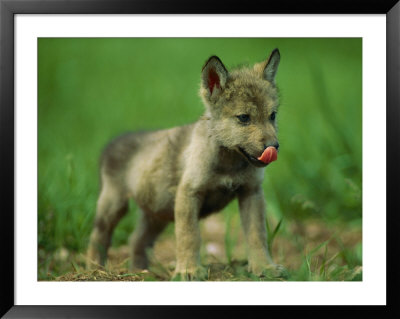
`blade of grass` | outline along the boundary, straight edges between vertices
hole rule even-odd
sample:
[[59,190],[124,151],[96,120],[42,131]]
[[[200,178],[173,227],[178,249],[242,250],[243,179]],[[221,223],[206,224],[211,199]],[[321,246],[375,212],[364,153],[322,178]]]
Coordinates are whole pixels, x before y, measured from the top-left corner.
[[268,223],[269,224],[267,221],[266,225],[267,223],[268,238],[267,240],[268,248],[271,254],[272,248],[272,246],[274,239],[276,236],[282,224],[283,220],[283,218],[282,217],[274,229],[271,235],[269,229]]

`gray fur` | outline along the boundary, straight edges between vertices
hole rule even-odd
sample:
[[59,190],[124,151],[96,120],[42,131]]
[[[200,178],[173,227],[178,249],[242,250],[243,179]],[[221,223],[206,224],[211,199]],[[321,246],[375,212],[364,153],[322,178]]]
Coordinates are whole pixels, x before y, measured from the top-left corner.
[[[249,270],[257,274],[268,268],[275,268],[267,248],[265,221],[265,205],[262,187],[264,168],[250,160],[248,156],[259,157],[266,146],[277,144],[277,125],[269,116],[279,108],[278,95],[274,80],[280,53],[275,50],[270,59],[251,68],[242,67],[229,73],[218,57],[211,57],[202,69],[200,95],[205,105],[205,114],[194,124],[158,131],[126,134],[112,141],[104,150],[101,162],[101,173],[102,187],[97,206],[96,218],[87,254],[89,267],[104,263],[113,230],[126,211],[127,200],[132,197],[142,211],[141,221],[131,238],[132,267],[141,269],[148,266],[146,251],[169,222],[174,221],[177,246],[177,262],[175,274],[187,279],[202,278],[205,273],[199,261],[200,237],[198,220],[212,213],[220,211],[234,198],[238,198],[242,222],[249,248]],[[244,113],[249,114],[251,121],[247,124],[239,123],[237,116]]]

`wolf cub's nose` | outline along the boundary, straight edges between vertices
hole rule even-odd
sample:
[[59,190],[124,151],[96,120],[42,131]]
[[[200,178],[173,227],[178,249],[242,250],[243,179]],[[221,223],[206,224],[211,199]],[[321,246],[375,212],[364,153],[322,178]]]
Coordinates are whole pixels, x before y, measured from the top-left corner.
[[264,149],[265,149],[270,146],[276,147],[275,148],[277,151],[279,148],[279,144],[277,141],[275,144],[265,145],[264,143]]

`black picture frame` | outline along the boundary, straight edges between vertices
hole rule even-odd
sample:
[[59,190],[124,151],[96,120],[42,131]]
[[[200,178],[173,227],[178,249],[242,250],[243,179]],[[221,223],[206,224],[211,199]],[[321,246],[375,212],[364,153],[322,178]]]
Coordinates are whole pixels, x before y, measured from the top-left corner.
[[[399,226],[397,214],[399,210],[397,184],[399,178],[400,146],[398,140],[400,136],[400,83],[399,79],[400,35],[400,3],[396,0],[385,1],[381,0],[338,0],[318,1],[314,0],[296,1],[276,1],[265,0],[261,2],[246,1],[246,7],[241,3],[233,3],[202,1],[195,2],[176,0],[171,1],[155,0],[52,0],[48,1],[30,0],[0,0],[0,71],[0,177],[3,187],[0,193],[1,203],[1,222],[2,228],[0,232],[2,246],[1,271],[1,305],[0,314],[6,318],[129,318],[189,317],[193,318],[213,316],[217,317],[255,315],[254,311],[270,316],[279,315],[313,316],[320,312],[327,317],[351,317],[365,315],[382,318],[399,317],[398,296],[396,289],[399,285],[399,276],[396,272],[395,263],[398,252],[399,232],[395,229]],[[387,279],[387,306],[290,306],[286,307],[276,306],[246,306],[236,307],[214,306],[155,306],[16,306],[14,302],[14,185],[15,170],[14,135],[14,19],[16,14],[47,14],[126,14],[130,13],[141,14],[219,14],[223,13],[248,14],[299,14],[303,13],[324,14],[385,14],[387,25],[386,33],[387,71],[387,124],[386,154],[387,180]]]

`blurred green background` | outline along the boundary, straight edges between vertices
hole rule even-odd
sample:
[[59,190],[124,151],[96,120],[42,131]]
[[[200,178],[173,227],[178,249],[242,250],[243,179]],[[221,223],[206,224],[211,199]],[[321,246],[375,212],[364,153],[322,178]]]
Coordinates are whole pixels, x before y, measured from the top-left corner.
[[[196,121],[204,111],[198,94],[201,69],[209,55],[218,55],[228,69],[243,63],[251,64],[265,60],[274,48],[280,48],[281,60],[276,80],[281,96],[281,104],[278,115],[280,151],[278,161],[267,167],[264,185],[269,217],[295,222],[319,219],[328,225],[336,223],[361,226],[362,204],[362,40],[358,38],[244,38],[219,39],[215,38],[92,38],[39,38],[38,46],[38,246],[43,255],[39,260],[39,277],[49,271],[47,255],[62,247],[70,251],[83,252],[86,248],[93,221],[99,186],[98,160],[101,150],[110,139],[129,130],[168,128]],[[132,203],[129,215],[119,224],[113,238],[114,247],[125,243],[136,221],[136,208]],[[234,202],[228,209],[237,213],[237,206]]]

